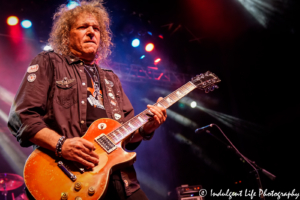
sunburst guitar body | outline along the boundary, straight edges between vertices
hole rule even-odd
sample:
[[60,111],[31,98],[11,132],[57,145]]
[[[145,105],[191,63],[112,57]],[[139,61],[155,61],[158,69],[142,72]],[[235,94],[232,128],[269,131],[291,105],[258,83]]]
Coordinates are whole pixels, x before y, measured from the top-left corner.
[[[83,169],[82,166],[73,162],[64,160],[57,160],[54,152],[41,148],[34,150],[27,160],[24,169],[24,178],[26,186],[33,197],[38,200],[73,199],[80,197],[81,199],[88,200],[100,199],[106,191],[109,177],[112,171],[121,168],[128,166],[133,164],[136,158],[136,153],[134,152],[129,153],[123,150],[121,142],[115,146],[116,148],[111,153],[107,153],[95,139],[100,135],[107,134],[121,126],[117,121],[105,118],[97,120],[90,126],[83,138],[93,143],[96,148],[95,153],[97,153],[99,157],[99,164],[90,170]],[[75,178],[70,177],[71,173],[76,177],[76,181]],[[63,166],[59,166],[59,161],[62,162]]]
[[[153,114],[147,109],[142,112],[125,123],[121,124],[111,119],[99,119],[92,123],[83,138],[93,143],[96,148],[95,152],[99,157],[99,164],[93,168],[88,170],[78,164],[78,163],[57,158],[54,152],[41,148],[34,150],[27,160],[24,169],[24,178],[26,186],[33,197],[38,200],[65,200],[69,199],[82,200],[94,200],[103,198],[106,191],[110,174],[115,170],[120,169],[133,164],[136,158],[136,153],[133,152],[129,153],[122,149],[124,142],[135,131],[146,123]],[[166,108],[166,109],[185,96],[197,87],[208,92],[218,88],[216,84],[221,81],[216,75],[209,71],[204,74],[197,75],[190,81],[173,92],[158,102],[153,105]]]

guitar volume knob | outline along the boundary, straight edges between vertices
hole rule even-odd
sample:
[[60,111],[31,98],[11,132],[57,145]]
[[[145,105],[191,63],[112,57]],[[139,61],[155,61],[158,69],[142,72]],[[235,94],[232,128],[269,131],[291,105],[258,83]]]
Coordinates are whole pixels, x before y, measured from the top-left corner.
[[82,187],[82,186],[81,182],[77,182],[77,184],[76,182],[74,187],[75,191],[79,191]]
[[65,192],[61,193],[61,200],[67,200],[68,198],[68,197],[67,193],[63,193]]
[[95,188],[93,187],[89,187],[88,192],[88,193],[90,196],[94,195],[95,191]]
[[78,197],[75,198],[75,200],[82,200],[82,198],[78,196]]

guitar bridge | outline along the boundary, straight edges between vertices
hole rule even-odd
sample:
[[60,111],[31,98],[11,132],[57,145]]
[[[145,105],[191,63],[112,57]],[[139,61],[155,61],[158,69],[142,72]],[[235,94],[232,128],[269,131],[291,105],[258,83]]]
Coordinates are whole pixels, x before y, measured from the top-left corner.
[[116,149],[116,145],[104,134],[101,134],[101,135],[95,138],[95,141],[108,153],[110,153]]

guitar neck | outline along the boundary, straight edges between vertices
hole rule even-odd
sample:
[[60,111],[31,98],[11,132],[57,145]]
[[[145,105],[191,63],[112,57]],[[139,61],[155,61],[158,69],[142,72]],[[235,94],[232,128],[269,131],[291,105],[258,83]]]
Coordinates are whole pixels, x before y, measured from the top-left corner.
[[[142,126],[147,123],[152,114],[150,110],[147,109],[142,112],[123,124],[123,125],[106,135],[116,144],[123,140],[124,139],[129,135],[138,129]],[[163,107],[167,109],[168,108],[182,98],[195,89],[198,87],[191,82],[188,82],[164,98],[160,101],[154,104],[154,106],[156,106]]]

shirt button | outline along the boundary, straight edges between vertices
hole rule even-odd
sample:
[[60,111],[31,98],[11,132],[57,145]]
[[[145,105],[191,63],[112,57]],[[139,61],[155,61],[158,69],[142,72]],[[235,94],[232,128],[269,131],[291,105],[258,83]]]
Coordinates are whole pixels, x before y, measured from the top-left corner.
[[81,63],[80,61],[80,65],[83,65],[82,61]]
[[83,101],[80,103],[84,104],[86,102]]
[[83,72],[83,70],[80,70],[80,72]]
[[83,121],[82,119],[81,124],[84,124],[84,120]]
[[85,86],[85,83],[83,81],[82,85]]

